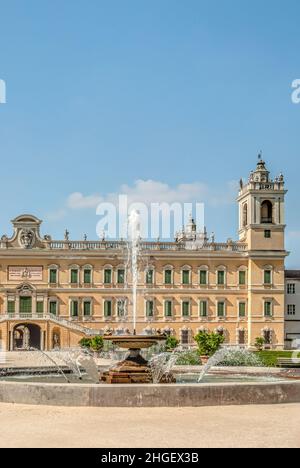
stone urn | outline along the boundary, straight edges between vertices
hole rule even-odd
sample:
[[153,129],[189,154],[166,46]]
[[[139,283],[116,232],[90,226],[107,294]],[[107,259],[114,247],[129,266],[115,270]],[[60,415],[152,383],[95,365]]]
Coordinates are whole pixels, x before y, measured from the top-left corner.
[[131,383],[152,383],[152,379],[151,370],[147,361],[140,355],[141,349],[148,348],[156,344],[160,341],[165,341],[167,337],[164,335],[119,335],[117,336],[105,336],[104,339],[110,341],[119,347],[128,350],[128,354],[126,358],[112,367],[109,371],[104,373],[102,377],[102,381],[113,384],[124,383],[124,384]]

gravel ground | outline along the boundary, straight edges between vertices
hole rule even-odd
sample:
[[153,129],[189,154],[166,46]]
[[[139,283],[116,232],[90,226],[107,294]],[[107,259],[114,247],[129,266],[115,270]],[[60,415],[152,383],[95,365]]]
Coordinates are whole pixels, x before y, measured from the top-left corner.
[[0,414],[1,428],[0,447],[96,447],[159,447],[163,448],[242,447],[295,447],[300,448],[300,404],[264,406],[244,406],[189,408],[72,408],[16,405],[0,403]]

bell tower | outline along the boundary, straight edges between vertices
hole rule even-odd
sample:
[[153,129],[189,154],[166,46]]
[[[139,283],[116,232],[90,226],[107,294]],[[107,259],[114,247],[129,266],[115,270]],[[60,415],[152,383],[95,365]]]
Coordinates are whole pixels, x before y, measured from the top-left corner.
[[285,195],[287,192],[284,185],[284,178],[282,174],[272,180],[260,153],[258,157],[258,163],[255,171],[251,171],[247,185],[240,181],[240,189],[237,201],[239,205],[239,239],[248,243],[248,250],[257,250],[284,251],[285,213]]

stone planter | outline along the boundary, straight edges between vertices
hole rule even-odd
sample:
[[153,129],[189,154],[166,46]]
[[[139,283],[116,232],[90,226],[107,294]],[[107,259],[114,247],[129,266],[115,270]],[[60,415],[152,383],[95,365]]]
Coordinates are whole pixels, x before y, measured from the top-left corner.
[[209,359],[209,356],[203,355],[200,356],[201,363],[202,365],[206,365]]

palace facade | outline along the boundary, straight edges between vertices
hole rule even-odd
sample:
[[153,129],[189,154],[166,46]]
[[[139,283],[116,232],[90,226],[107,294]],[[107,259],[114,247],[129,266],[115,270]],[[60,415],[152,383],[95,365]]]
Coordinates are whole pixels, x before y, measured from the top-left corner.
[[[239,210],[239,240],[216,243],[214,238],[208,239],[206,233],[198,233],[192,218],[179,237],[173,242],[141,242],[141,248],[146,267],[140,273],[138,292],[137,333],[155,333],[159,331],[175,335],[184,344],[192,344],[194,335],[200,330],[213,330],[223,334],[227,343],[246,345],[252,345],[258,336],[264,336],[270,348],[284,348],[285,272],[285,238],[284,201],[286,192],[282,175],[272,180],[264,162],[260,159],[245,185],[241,180],[237,203]],[[62,347],[77,346],[79,341],[85,334],[102,333],[120,333],[132,331],[132,303],[130,279],[126,274],[126,244],[121,241],[71,241],[67,232],[64,240],[56,241],[40,233],[41,221],[32,215],[22,215],[13,220],[13,237],[2,236],[0,243],[0,337],[3,349],[10,350],[36,348],[47,350]]]

